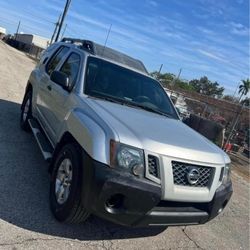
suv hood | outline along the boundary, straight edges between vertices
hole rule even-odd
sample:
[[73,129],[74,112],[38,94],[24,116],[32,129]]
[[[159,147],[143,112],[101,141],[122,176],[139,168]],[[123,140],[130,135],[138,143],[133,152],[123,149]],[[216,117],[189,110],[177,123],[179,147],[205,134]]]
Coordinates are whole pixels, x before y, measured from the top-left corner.
[[180,121],[153,113],[142,109],[130,107],[102,100],[88,98],[88,104],[100,117],[117,135],[121,143],[127,144],[136,147],[141,148],[149,152],[167,156],[175,158],[205,163],[212,164],[224,164],[230,162],[229,157],[222,150],[207,139]]

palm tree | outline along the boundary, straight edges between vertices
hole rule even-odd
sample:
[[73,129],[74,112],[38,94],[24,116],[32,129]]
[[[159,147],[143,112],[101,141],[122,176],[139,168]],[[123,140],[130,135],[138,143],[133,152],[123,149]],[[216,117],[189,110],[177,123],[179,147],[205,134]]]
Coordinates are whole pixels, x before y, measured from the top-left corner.
[[239,87],[239,89],[238,93],[241,94],[240,99],[239,99],[240,101],[242,97],[244,94],[244,96],[248,94],[250,87],[250,80],[248,77],[246,80],[242,80],[242,83]]

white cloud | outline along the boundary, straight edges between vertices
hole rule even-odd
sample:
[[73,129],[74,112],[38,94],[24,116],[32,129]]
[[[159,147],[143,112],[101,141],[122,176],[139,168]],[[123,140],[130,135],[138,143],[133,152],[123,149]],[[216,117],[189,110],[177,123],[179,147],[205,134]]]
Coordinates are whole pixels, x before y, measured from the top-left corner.
[[232,35],[233,34],[245,36],[249,36],[249,30],[250,32],[249,28],[240,23],[231,22],[230,25]]
[[151,0],[148,2],[151,6],[156,7],[158,6],[158,3],[155,1]]
[[228,61],[221,57],[213,53],[206,51],[202,49],[198,49],[197,51],[202,54],[210,58],[223,62],[228,62]]
[[198,30],[205,34],[210,35],[214,35],[215,33],[215,32],[209,29],[202,27],[197,27]]

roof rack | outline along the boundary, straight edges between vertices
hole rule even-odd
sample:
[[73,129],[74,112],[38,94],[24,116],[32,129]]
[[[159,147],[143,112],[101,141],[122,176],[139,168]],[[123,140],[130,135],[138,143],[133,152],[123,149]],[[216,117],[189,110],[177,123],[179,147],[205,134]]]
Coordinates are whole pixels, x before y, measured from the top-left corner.
[[62,42],[69,43],[77,45],[79,45],[81,49],[85,50],[92,54],[96,54],[95,51],[94,43],[92,41],[79,39],[69,38],[64,38],[60,41]]
[[73,44],[74,44],[80,47],[79,48],[99,57],[108,59],[123,64],[142,72],[148,74],[148,72],[145,66],[141,61],[115,50],[105,46],[101,45],[98,44],[88,40],[69,38],[62,38],[61,42]]

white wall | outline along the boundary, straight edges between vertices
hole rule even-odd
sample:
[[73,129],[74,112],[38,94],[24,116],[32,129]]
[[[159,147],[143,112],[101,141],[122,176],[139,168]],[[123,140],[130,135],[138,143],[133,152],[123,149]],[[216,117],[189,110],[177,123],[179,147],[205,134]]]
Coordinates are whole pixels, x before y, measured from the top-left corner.
[[2,27],[0,27],[0,33],[2,34],[6,34],[6,29]]
[[33,36],[33,41],[32,39],[33,44],[37,46],[38,47],[46,49],[48,46],[48,42],[50,41],[46,38],[34,35]]

